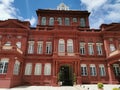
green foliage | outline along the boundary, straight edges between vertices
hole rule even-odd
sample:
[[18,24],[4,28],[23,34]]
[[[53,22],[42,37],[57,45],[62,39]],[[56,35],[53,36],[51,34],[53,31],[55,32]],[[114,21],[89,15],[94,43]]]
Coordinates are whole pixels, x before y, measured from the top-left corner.
[[76,75],[77,74],[73,73],[73,82],[76,82]]
[[100,90],[101,89],[104,87],[103,83],[98,83],[97,86]]
[[60,71],[58,74],[58,81],[61,81],[62,79],[62,73]]
[[120,90],[119,88],[114,88],[111,90]]

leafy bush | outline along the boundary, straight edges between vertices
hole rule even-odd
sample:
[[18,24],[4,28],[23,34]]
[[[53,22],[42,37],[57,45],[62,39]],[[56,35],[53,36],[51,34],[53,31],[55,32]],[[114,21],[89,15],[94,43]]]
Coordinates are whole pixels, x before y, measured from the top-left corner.
[[104,87],[103,83],[98,83],[97,85],[99,89],[102,89]]

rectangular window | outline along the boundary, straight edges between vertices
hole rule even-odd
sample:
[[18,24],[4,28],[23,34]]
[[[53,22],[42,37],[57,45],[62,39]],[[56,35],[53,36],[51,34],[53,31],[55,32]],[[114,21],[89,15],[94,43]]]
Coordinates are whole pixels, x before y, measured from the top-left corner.
[[28,44],[28,54],[33,54],[34,52],[34,41],[29,41]]
[[105,68],[103,64],[100,64],[99,66],[100,76],[106,76]]
[[43,42],[41,41],[39,42],[38,43],[37,52],[38,54],[42,54],[43,52]]
[[119,76],[120,74],[120,69],[119,64],[113,64],[113,67],[115,76]]
[[41,75],[42,69],[42,64],[40,63],[36,63],[35,68],[34,76],[35,75]]
[[69,18],[65,18],[65,25],[68,26],[70,25],[70,21]]
[[8,58],[2,58],[0,61],[0,74],[6,74],[7,73],[9,60]]
[[112,52],[116,50],[115,47],[115,45],[114,44],[110,44],[110,51]]
[[87,76],[87,68],[86,64],[82,64],[81,67],[81,75],[83,76]]
[[51,64],[49,63],[45,63],[44,70],[44,75],[51,75]]
[[97,53],[98,55],[102,55],[103,54],[102,51],[102,43],[96,43]]
[[85,55],[85,43],[84,42],[80,42],[80,53],[81,55]]
[[96,68],[94,64],[91,64],[90,67],[90,75],[92,76],[96,76]]
[[88,47],[89,55],[93,55],[94,53],[93,43],[88,43]]
[[46,53],[48,54],[52,54],[52,42],[46,42]]
[[14,69],[13,74],[15,75],[19,75],[20,66],[20,62],[17,60],[16,60],[14,65]]
[[77,18],[73,18],[73,22],[77,22]]
[[25,75],[31,75],[32,73],[32,63],[27,63],[25,69]]
[[46,25],[46,17],[42,17],[41,20],[41,25]]

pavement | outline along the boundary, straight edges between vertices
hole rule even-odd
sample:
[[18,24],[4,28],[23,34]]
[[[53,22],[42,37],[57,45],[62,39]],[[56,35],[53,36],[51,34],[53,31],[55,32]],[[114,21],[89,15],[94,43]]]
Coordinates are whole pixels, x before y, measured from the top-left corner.
[[[68,86],[62,86],[58,87],[50,86],[21,86],[8,89],[6,88],[0,88],[0,90],[98,90],[97,85],[98,84],[82,84],[82,85]],[[120,85],[116,84],[118,85],[114,84],[115,85],[111,84],[105,84],[104,86],[104,90],[112,90],[114,88],[119,88],[120,86]]]

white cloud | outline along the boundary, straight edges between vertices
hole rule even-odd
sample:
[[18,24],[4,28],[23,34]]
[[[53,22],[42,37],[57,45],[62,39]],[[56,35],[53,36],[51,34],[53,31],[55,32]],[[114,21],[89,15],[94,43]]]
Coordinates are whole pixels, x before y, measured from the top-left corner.
[[81,0],[82,5],[85,5],[86,9],[91,12],[90,17],[90,24],[91,28],[99,28],[99,26],[103,23],[109,23],[116,22],[120,22],[120,9],[119,11],[120,7],[120,0]]
[[101,5],[106,4],[104,3],[108,0],[81,0],[82,3],[86,5],[87,10],[91,11],[99,8]]
[[[19,15],[19,9],[18,9],[13,6],[14,0],[0,0],[0,20],[1,20],[13,19],[27,20]],[[34,26],[36,24],[36,20],[35,17],[32,17],[31,19],[26,19],[28,20],[29,20],[32,26]]]
[[35,25],[37,21],[35,17],[30,18],[32,19],[25,19],[26,21],[30,21],[31,25]]

